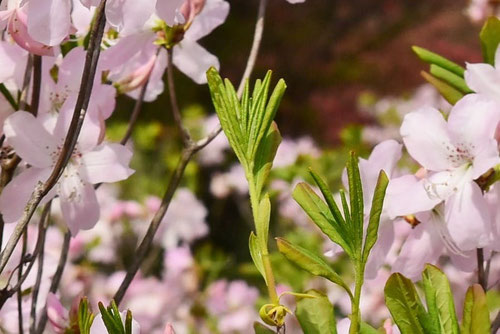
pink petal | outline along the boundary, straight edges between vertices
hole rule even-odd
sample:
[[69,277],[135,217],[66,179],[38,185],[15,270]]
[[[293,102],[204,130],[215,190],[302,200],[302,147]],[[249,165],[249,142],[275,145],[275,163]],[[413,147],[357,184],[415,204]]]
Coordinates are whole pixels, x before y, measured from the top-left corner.
[[387,189],[385,201],[384,200],[385,209],[390,217],[393,218],[430,210],[440,202],[442,201],[438,198],[431,199],[426,191],[424,187],[425,180],[419,180],[413,175],[406,175],[390,181]]
[[[163,76],[167,66],[167,58],[165,50],[161,50],[159,54],[152,72],[149,81],[146,93],[143,101],[150,102],[156,100],[159,95],[163,93],[164,87]],[[140,92],[140,88],[139,88],[126,94],[136,100],[139,96]]]
[[417,225],[404,244],[399,256],[392,268],[393,272],[400,272],[412,280],[417,281],[421,279],[421,274],[426,263],[435,263],[442,254],[443,250],[443,245],[442,241],[437,233],[436,234],[428,222],[424,221]]
[[45,182],[51,172],[50,168],[41,169],[32,167],[22,172],[18,175],[5,187],[0,196],[0,210],[6,223],[11,223],[15,222],[21,218],[24,209],[31,195],[39,181]]
[[24,72],[24,67],[25,69],[28,53],[16,44],[13,44],[6,41],[0,41],[0,60],[2,65],[0,68],[0,82],[3,83],[10,79],[16,79],[16,73],[20,72],[20,71]]
[[185,39],[189,39],[192,41],[196,41],[209,34],[216,28],[225,22],[229,12],[230,7],[228,2],[221,0],[207,0],[202,10],[199,15],[195,17],[192,24],[187,31],[185,35]]
[[156,12],[159,17],[167,23],[167,25],[172,26],[176,23],[177,10],[185,0],[159,0],[156,4]]
[[457,192],[448,199],[445,203],[445,216],[450,236],[460,249],[466,251],[487,246],[491,241],[491,218],[489,213],[487,204],[478,185],[474,182],[466,182],[459,188]]
[[[500,71],[489,64],[480,63],[478,64],[467,64],[467,68],[465,72],[464,77],[468,86],[475,92],[491,99],[499,101],[500,87]],[[496,66],[500,65],[498,62]]]
[[48,133],[43,127],[41,123],[30,113],[23,111],[17,111],[6,119],[4,125],[4,132],[9,144],[14,147],[18,155],[31,165],[40,168],[51,166],[53,162],[53,156],[57,149],[58,143],[55,138]]
[[61,209],[63,217],[72,235],[75,236],[79,230],[86,230],[95,226],[100,216],[100,207],[95,192],[94,187],[90,184],[83,182],[72,168],[76,168],[68,166],[65,171],[59,182]]
[[[110,0],[106,6],[106,17],[109,23],[113,26],[123,35],[129,35],[137,32],[141,30],[146,22],[151,16],[154,13],[155,9],[156,0],[143,0],[139,1],[135,0]],[[171,0],[166,1],[170,2]]]
[[44,56],[54,56],[54,51],[53,47],[39,42],[34,40],[28,32],[27,20],[27,16],[22,9],[16,9],[13,14],[10,18],[8,24],[8,30],[13,39],[19,46],[33,54]]
[[27,5],[28,9],[28,32],[35,40],[45,45],[54,46],[60,44],[69,34],[71,24],[70,17],[70,13],[71,7],[70,0],[37,0],[35,1],[29,1]]
[[428,170],[437,171],[445,170],[452,166],[448,160],[449,150],[454,147],[450,139],[445,120],[439,111],[433,108],[425,107],[415,112],[411,112],[405,116],[400,132],[406,147],[410,155],[420,164]]
[[385,262],[387,256],[393,244],[394,238],[394,227],[392,221],[386,221],[381,223],[378,234],[378,239],[370,253],[366,267],[365,271],[365,275],[366,279],[375,279],[380,268]]
[[129,177],[134,171],[128,167],[129,164],[132,157],[132,153],[129,149],[122,145],[116,144],[102,144],[90,152],[84,153],[82,157],[82,165],[81,170],[82,176],[89,182],[93,184],[104,182],[115,182],[123,180]]
[[212,66],[219,70],[219,62],[217,58],[197,43],[189,40],[184,39],[174,50],[173,55],[173,62],[179,69],[179,70],[185,74],[198,84],[203,84],[207,82],[206,75],[206,71]]
[[65,329],[69,326],[68,311],[64,308],[59,300],[53,293],[49,293],[47,297],[47,314],[49,321],[56,333],[64,333]]

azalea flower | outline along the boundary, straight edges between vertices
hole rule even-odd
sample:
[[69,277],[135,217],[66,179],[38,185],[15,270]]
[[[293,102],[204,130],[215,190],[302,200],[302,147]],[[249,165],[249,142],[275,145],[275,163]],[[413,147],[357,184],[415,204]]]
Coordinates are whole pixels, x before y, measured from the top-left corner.
[[[63,216],[73,236],[81,229],[88,229],[94,226],[99,219],[100,211],[93,184],[104,182],[116,182],[127,178],[134,172],[128,166],[132,156],[131,152],[123,145],[98,142],[100,127],[86,119],[83,126],[79,140],[70,160],[57,184],[44,199],[44,203],[51,199],[57,194],[60,199],[60,203]],[[15,222],[21,217],[24,208],[31,194],[37,183],[46,181],[52,171],[60,153],[72,114],[72,109],[67,109],[60,112],[52,134],[47,131],[33,115],[24,111],[19,111],[13,114],[5,121],[4,130],[8,143],[14,148],[16,152],[30,167],[25,169],[8,184],[0,196],[0,210],[7,223]]]
[[386,206],[390,216],[394,217],[429,211],[440,203],[444,203],[444,220],[447,234],[460,250],[466,251],[487,246],[491,240],[490,216],[486,202],[479,186],[473,181],[500,162],[497,142],[494,138],[496,128],[500,117],[498,105],[473,93],[465,97],[452,108],[447,122],[438,110],[427,107],[411,113],[406,116],[401,128],[401,134],[409,154],[428,171],[428,175],[420,180],[414,176],[408,175],[392,181],[387,190]]

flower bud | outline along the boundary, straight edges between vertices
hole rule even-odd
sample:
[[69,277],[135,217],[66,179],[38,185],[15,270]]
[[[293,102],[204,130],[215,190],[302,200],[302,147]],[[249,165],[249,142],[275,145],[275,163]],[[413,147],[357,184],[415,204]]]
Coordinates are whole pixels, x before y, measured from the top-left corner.
[[154,68],[157,57],[155,53],[148,61],[148,62],[142,65],[136,69],[131,73],[124,78],[116,82],[115,85],[120,93],[126,93],[134,90],[138,88],[143,86],[147,81],[150,75]]

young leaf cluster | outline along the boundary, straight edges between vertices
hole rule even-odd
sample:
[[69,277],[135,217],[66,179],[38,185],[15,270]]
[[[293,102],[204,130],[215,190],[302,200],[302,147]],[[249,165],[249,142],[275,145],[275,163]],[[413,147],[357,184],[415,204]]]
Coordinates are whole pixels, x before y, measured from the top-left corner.
[[[311,186],[305,183],[298,184],[294,190],[293,197],[312,220],[330,240],[341,246],[354,264],[356,284],[354,293],[338,274],[319,256],[301,247],[279,238],[277,240],[279,250],[287,258],[301,268],[316,276],[321,276],[340,286],[347,292],[351,299],[353,307],[353,314],[350,320],[355,323],[353,327],[359,332],[360,328],[359,305],[361,287],[363,283],[364,271],[370,252],[378,238],[378,230],[388,178],[382,170],[379,175],[368,220],[368,225],[365,233],[364,225],[365,219],[364,215],[363,192],[357,156],[352,152],[347,165],[347,170],[349,189],[349,197],[344,191],[340,190],[341,206],[337,205],[332,194],[323,178],[310,169],[310,175],[321,192],[323,199],[318,196]],[[309,301],[310,304],[316,301]]]
[[443,272],[433,265],[427,264],[423,274],[423,287],[425,295],[427,310],[423,305],[411,280],[398,273],[392,274],[387,282],[384,290],[386,303],[395,322],[402,334],[488,334],[490,330],[489,314],[486,303],[486,296],[480,285],[476,284],[470,287],[467,292],[464,304],[463,318],[461,327],[458,322],[452,293],[448,279]]
[[129,309],[127,312],[125,319],[125,324],[122,319],[121,315],[115,302],[113,300],[110,305],[106,308],[101,302],[98,305],[102,318],[104,324],[108,332],[108,333],[119,334],[132,334],[132,315]]

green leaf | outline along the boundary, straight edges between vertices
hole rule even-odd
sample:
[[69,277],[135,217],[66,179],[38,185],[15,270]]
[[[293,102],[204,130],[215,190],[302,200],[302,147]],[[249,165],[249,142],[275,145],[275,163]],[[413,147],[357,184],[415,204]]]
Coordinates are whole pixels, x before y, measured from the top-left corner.
[[430,73],[435,77],[443,81],[460,91],[461,93],[465,94],[474,93],[467,85],[464,79],[456,74],[445,69],[437,65],[433,64],[430,67]]
[[425,334],[432,333],[430,319],[423,306],[417,294],[415,287],[411,281],[399,273],[394,273],[389,277],[384,290],[386,304],[394,320],[401,332],[401,334]]
[[352,245],[349,241],[353,239],[353,234],[351,230],[351,226],[346,224],[346,222],[334,199],[332,194],[323,178],[316,173],[311,169],[308,171],[313,178],[316,184],[320,190],[329,208],[330,212],[334,219],[333,218],[332,222],[335,228],[342,237],[343,240],[345,240],[348,247],[352,249]]
[[296,245],[294,245],[282,238],[276,238],[279,250],[287,259],[295,264],[302,269],[316,276],[321,276],[342,287],[350,296],[352,299],[352,294],[349,288],[339,275],[322,259],[308,250]]
[[334,309],[327,297],[321,292],[314,290],[308,290],[306,294],[316,296],[316,298],[304,298],[298,299],[295,313],[298,320],[304,333],[311,334],[337,334]]
[[78,311],[78,325],[80,333],[81,334],[90,334],[90,328],[93,322],[95,316],[91,311],[88,303],[88,299],[84,296],[80,301]]
[[257,236],[252,231],[249,238],[249,244],[250,254],[253,261],[256,267],[266,282],[266,286],[267,285],[267,281],[262,260],[262,255],[261,250]]
[[108,332],[108,333],[119,334],[125,334],[124,330],[123,325],[120,320],[117,324],[111,308],[107,309],[104,306],[100,301],[98,305],[101,315],[104,324]]
[[377,183],[375,188],[369,217],[369,221],[366,234],[363,250],[362,262],[366,264],[371,250],[376,242],[378,237],[378,233],[380,218],[382,212],[385,195],[389,180],[387,176],[383,170],[381,170],[378,177]]
[[311,188],[307,183],[298,183],[293,192],[293,197],[311,219],[321,230],[328,237],[334,242],[342,247],[346,253],[352,256],[351,246],[350,245],[349,236],[342,235],[340,231],[338,231],[328,207]]
[[424,78],[427,81],[436,88],[439,92],[450,104],[454,105],[458,101],[465,95],[460,91],[441,80],[440,80],[426,72],[422,70],[421,74]]
[[480,35],[481,44],[484,62],[494,65],[495,59],[495,55],[498,45],[500,42],[500,21],[498,18],[491,16],[486,22],[483,26]]
[[463,315],[461,330],[461,334],[490,334],[490,326],[489,311],[487,305],[486,296],[482,287],[478,284],[473,284],[467,291],[464,304]]
[[364,322],[361,322],[360,327],[360,334],[380,334],[381,332],[385,334],[386,332],[385,330],[381,331],[378,330],[374,328],[368,324]]
[[10,92],[3,83],[0,83],[0,92],[6,99],[14,110],[18,110],[18,105],[14,98]]
[[[259,144],[259,140],[257,138],[259,137],[264,116],[271,78],[272,72],[268,71],[263,81],[257,80],[254,90],[251,107],[249,111],[249,123],[247,126],[248,130],[248,142],[246,150],[246,155],[250,161],[255,156],[255,152]],[[267,128],[266,131],[261,134],[267,133]]]
[[277,150],[281,141],[281,136],[278,129],[277,125],[273,122],[271,126],[268,131],[267,136],[263,139],[261,143],[254,159],[254,163],[253,172],[255,176],[255,186],[257,193],[256,195],[260,198],[264,186],[267,181],[273,162]]
[[275,331],[258,322],[254,322],[254,328],[255,334],[275,334]]
[[255,217],[255,223],[257,235],[257,239],[262,243],[261,246],[267,248],[269,230],[269,226],[271,209],[271,205],[268,193],[266,193],[259,203],[259,207],[257,213],[257,217]]
[[440,55],[423,48],[417,46],[413,46],[412,49],[421,60],[425,62],[430,64],[434,64],[455,74],[463,79],[465,68],[459,65],[452,61],[451,61]]
[[231,107],[231,99],[228,97],[226,88],[219,74],[215,68],[211,67],[207,72],[207,80],[214,106],[224,132],[227,137],[230,144],[242,165],[247,166],[247,162],[245,152],[243,148],[246,147],[246,141],[240,127],[240,124],[237,118],[236,112]]
[[350,206],[351,212],[351,217],[355,241],[355,252],[358,251],[360,256],[362,252],[362,248],[364,217],[364,212],[363,193],[361,180],[358,163],[358,159],[355,153],[351,151],[350,158],[347,164],[347,171],[349,187]]
[[459,334],[459,327],[456,315],[452,292],[447,277],[443,272],[433,265],[427,264],[423,273],[423,281],[428,311],[434,328],[436,332],[440,333]]

